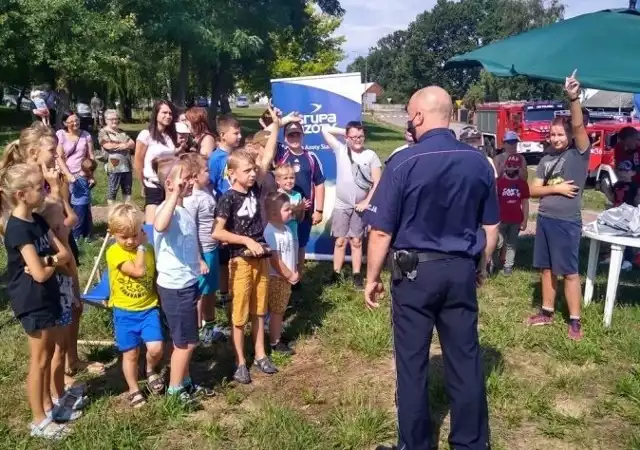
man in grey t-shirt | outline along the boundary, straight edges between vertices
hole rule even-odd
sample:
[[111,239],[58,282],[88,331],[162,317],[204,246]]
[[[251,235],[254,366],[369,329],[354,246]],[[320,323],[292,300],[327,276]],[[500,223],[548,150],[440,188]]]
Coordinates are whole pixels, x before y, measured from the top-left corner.
[[[345,130],[333,127],[323,127],[322,132],[324,138],[335,154],[337,175],[335,190],[335,204],[332,216],[332,224],[331,231],[336,240],[334,251],[334,281],[338,281],[342,278],[341,272],[345,257],[347,241],[351,249],[354,285],[359,288],[363,288],[363,279],[360,273],[362,261],[362,241],[365,231],[362,213],[368,206],[382,174],[381,163],[375,152],[364,147],[365,135],[365,129],[360,122],[349,122]],[[346,136],[346,145],[339,141],[335,136]]]

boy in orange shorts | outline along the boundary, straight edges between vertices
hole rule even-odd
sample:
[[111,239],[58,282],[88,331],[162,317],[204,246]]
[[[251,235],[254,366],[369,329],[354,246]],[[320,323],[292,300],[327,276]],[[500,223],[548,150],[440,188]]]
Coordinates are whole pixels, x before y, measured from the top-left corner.
[[213,235],[214,239],[228,244],[231,259],[229,263],[232,304],[233,343],[237,361],[237,369],[234,375],[236,381],[243,384],[252,383],[244,354],[244,331],[250,315],[252,320],[252,334],[255,350],[255,365],[261,372],[274,375],[278,371],[266,354],[264,341],[265,315],[267,311],[268,273],[268,258],[271,252],[263,237],[264,229],[261,217],[260,199],[260,183],[266,170],[257,166],[251,153],[243,149],[238,149],[230,153],[227,164],[230,179],[232,183],[231,188],[220,197],[216,209],[216,218]]

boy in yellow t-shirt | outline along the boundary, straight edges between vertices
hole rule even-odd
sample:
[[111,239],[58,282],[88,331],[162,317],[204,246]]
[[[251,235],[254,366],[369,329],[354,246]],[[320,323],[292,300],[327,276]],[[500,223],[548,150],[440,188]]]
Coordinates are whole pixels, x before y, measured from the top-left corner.
[[146,364],[148,387],[152,393],[162,393],[165,384],[154,370],[163,355],[163,339],[158,304],[158,297],[155,287],[155,265],[153,249],[147,242],[142,226],[141,216],[134,205],[127,204],[118,204],[113,207],[108,216],[108,232],[115,237],[116,243],[107,250],[106,257],[109,275],[110,293],[109,304],[113,310],[115,342],[118,348],[123,354],[123,372],[129,388],[129,403],[134,408],[142,407],[146,402],[138,386],[138,360],[140,343],[144,343],[146,347]]

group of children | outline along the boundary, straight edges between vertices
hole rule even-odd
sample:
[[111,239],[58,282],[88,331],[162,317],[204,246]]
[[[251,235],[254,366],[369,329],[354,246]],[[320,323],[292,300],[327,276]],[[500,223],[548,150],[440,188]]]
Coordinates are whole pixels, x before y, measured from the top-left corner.
[[228,282],[232,299],[230,311],[231,335],[237,364],[233,379],[244,384],[252,382],[244,351],[244,335],[246,326],[250,319],[255,353],[254,364],[259,371],[270,375],[279,372],[267,354],[265,342],[265,316],[269,313],[269,334],[272,351],[292,354],[291,348],[281,340],[283,320],[293,285],[300,281],[295,216],[301,207],[292,207],[292,203],[304,204],[292,187],[293,168],[286,166],[276,168],[275,179],[282,189],[267,194],[261,203],[263,181],[269,172],[276,150],[277,128],[286,122],[298,120],[292,116],[276,122],[264,147],[235,148],[228,153],[224,165],[230,186],[217,200],[211,192],[210,162],[198,153],[162,158],[154,161],[154,168],[167,197],[157,209],[153,226],[153,247],[147,244],[140,216],[132,205],[115,205],[109,214],[108,228],[117,241],[107,252],[116,344],[123,353],[123,371],[129,387],[129,401],[134,408],[146,403],[137,381],[138,348],[142,342],[147,346],[147,374],[149,390],[157,394],[166,388],[155,369],[163,354],[162,316],[172,343],[169,382],[166,392],[185,402],[191,402],[196,394],[213,395],[212,391],[196,385],[189,375],[189,363],[195,347],[201,342],[208,346],[213,339],[215,295],[219,282],[220,254],[223,247],[228,253]]
[[[195,347],[201,342],[208,346],[215,337],[214,319],[215,293],[219,286],[221,248],[229,252],[230,319],[237,364],[234,379],[243,384],[252,382],[244,353],[244,331],[251,318],[256,368],[269,375],[279,372],[267,354],[265,339],[265,316],[269,314],[270,350],[290,354],[294,353],[281,337],[284,317],[293,285],[299,282],[301,273],[298,255],[297,220],[309,204],[293,189],[294,169],[288,163],[276,168],[272,179],[277,185],[263,193],[264,179],[271,177],[279,127],[299,121],[295,115],[275,119],[265,139],[229,151],[224,166],[230,188],[216,199],[211,190],[210,161],[195,152],[157,159],[153,165],[167,197],[156,211],[152,236],[145,233],[140,212],[131,204],[113,204],[108,215],[108,230],[116,241],[106,252],[116,345],[123,355],[123,373],[128,386],[128,399],[132,407],[142,407],[146,401],[138,381],[139,346],[146,345],[146,379],[149,392],[157,394],[165,392],[184,402],[192,402],[197,395],[213,395],[213,391],[193,383],[188,367]],[[9,280],[7,288],[13,311],[28,336],[30,360],[27,386],[32,415],[31,435],[58,440],[70,433],[66,423],[80,417],[87,400],[83,388],[65,386],[65,363],[68,347],[77,345],[77,323],[79,319],[80,294],[75,245],[70,235],[82,208],[90,208],[90,192],[95,164],[83,163],[81,175],[70,181],[57,169],[55,133],[41,123],[23,131],[20,140],[9,145],[0,164],[1,232],[7,252]],[[168,387],[157,369],[165,353],[170,353]],[[165,338],[170,338],[172,348],[164,349]]]

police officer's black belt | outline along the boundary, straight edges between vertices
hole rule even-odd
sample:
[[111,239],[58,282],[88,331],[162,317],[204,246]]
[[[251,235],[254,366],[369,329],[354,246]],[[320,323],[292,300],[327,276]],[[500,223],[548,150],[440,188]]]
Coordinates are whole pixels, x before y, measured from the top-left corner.
[[415,280],[417,276],[417,265],[422,262],[426,262],[450,259],[460,258],[460,256],[456,255],[438,252],[420,252],[413,250],[393,250],[392,255],[392,279],[395,281],[399,281],[405,276],[410,280]]

